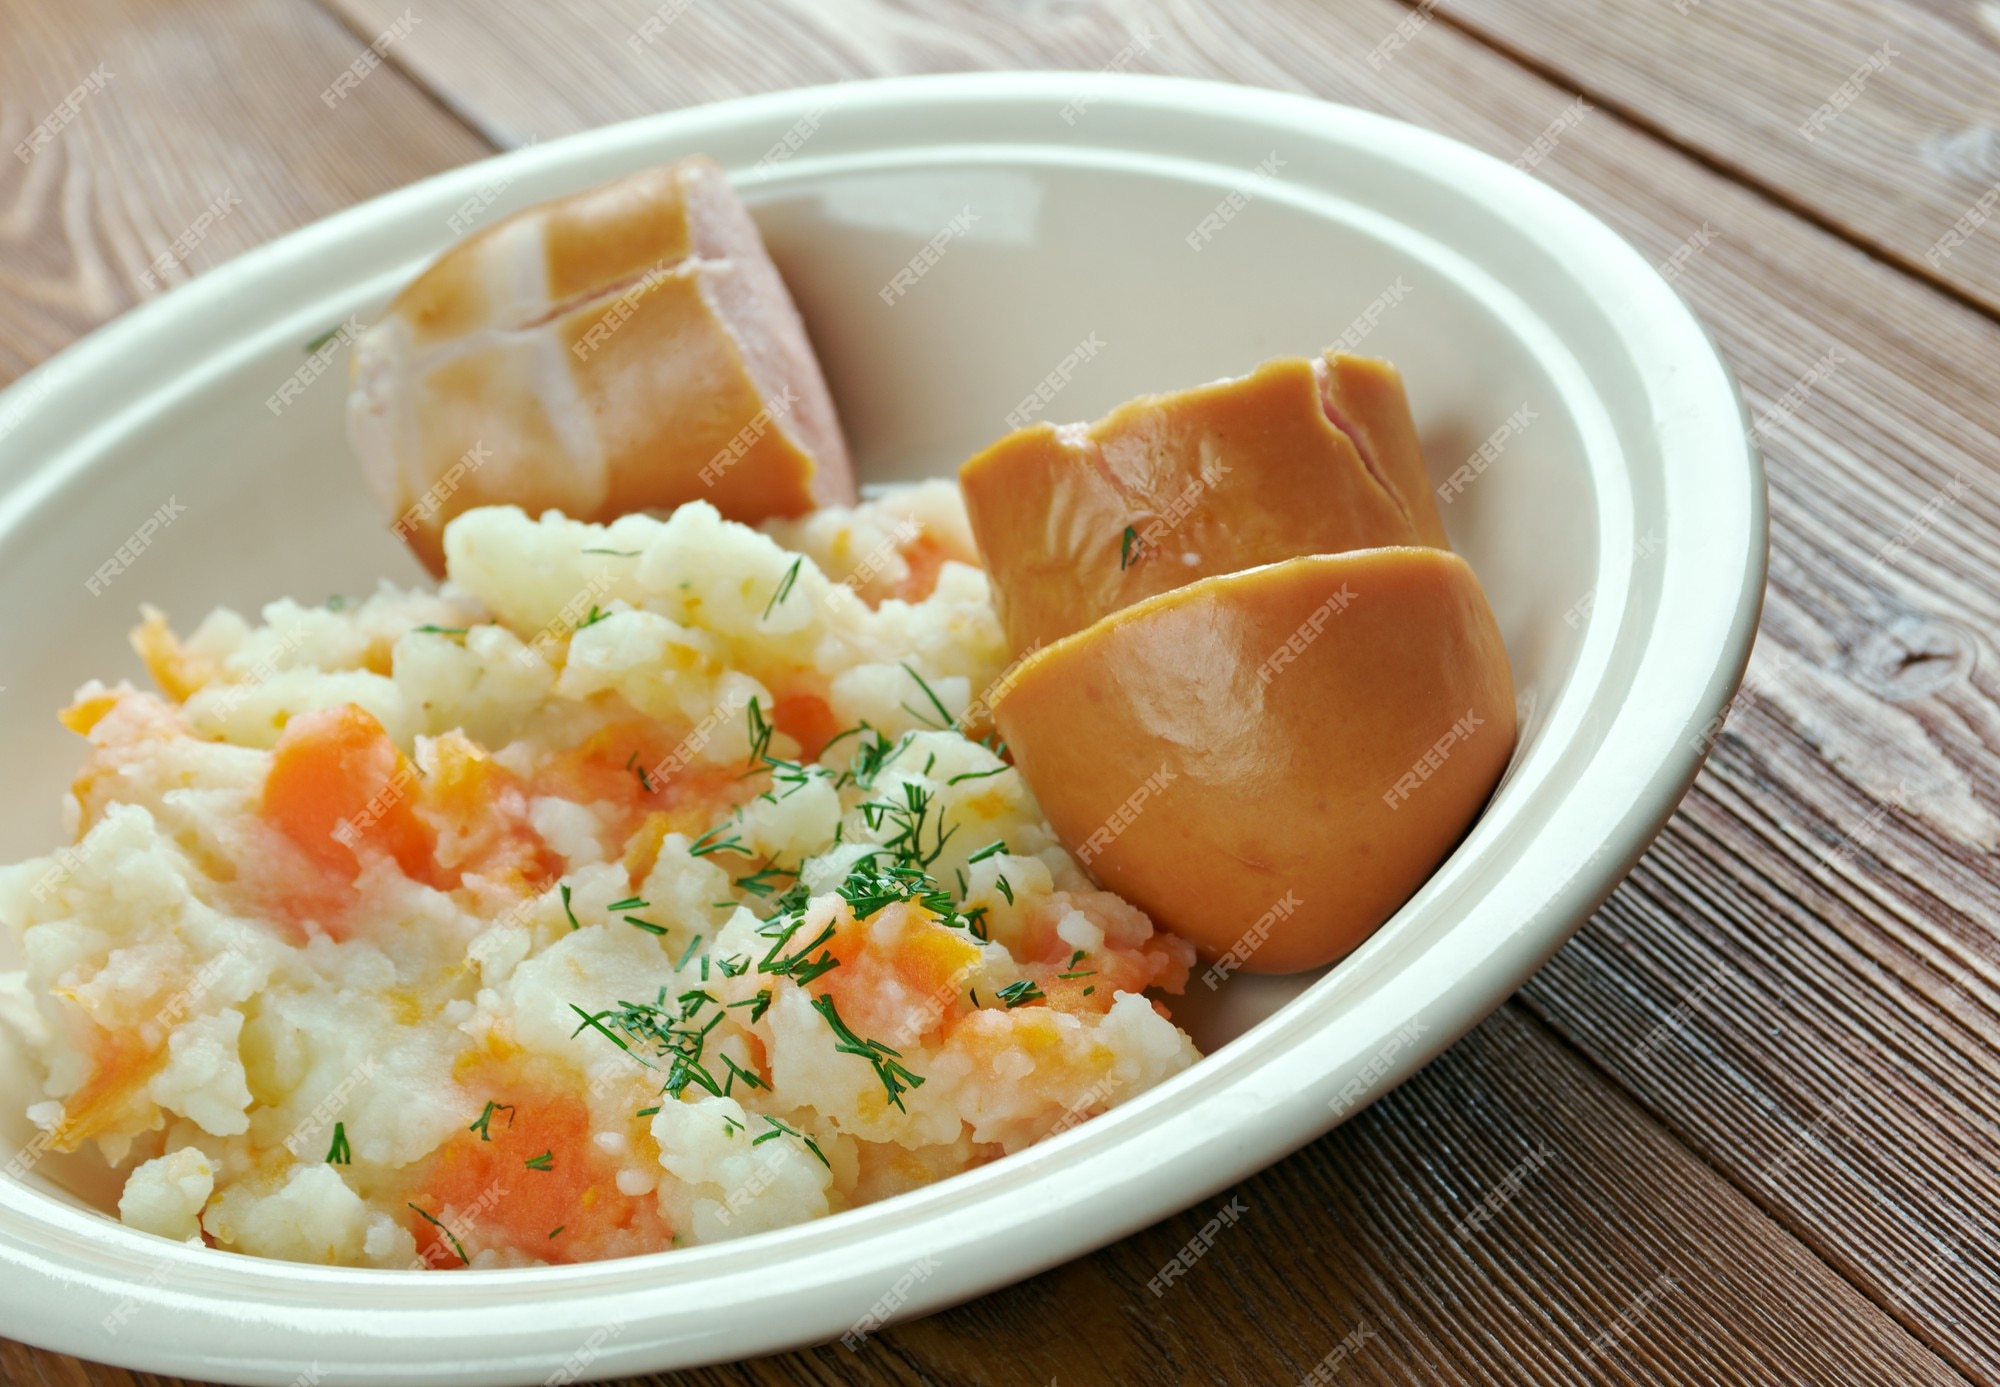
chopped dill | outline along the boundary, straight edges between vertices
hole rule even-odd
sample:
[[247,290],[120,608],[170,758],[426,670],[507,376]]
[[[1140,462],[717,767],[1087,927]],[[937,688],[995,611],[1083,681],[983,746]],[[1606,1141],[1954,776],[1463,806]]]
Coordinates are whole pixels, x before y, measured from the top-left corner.
[[564,910],[573,931],[580,929],[580,925],[573,911],[571,903],[571,887],[566,883],[562,883],[559,888],[560,895]]
[[980,849],[966,859],[968,865],[982,861],[988,858],[1007,853],[1009,849],[1004,839],[996,841]]
[[725,1065],[730,1072],[729,1077],[725,1082],[724,1096],[730,1096],[734,1081],[740,1077],[750,1089],[768,1089],[769,1085],[755,1074],[742,1068],[731,1058],[725,1055],[723,1059]]
[[415,632],[443,635],[466,635],[470,628],[458,627],[444,627],[432,624],[424,624],[414,628]]
[[940,721],[933,725],[927,715],[905,704],[901,706],[924,724],[941,730],[951,728],[955,720],[932,688],[908,662],[902,662],[901,667],[911,676],[937,713]]
[[1004,874],[996,877],[995,884],[1010,905],[1016,903],[1013,891],[1007,878]]
[[1136,528],[1128,525],[1124,528],[1121,540],[1121,547],[1120,570],[1124,571],[1132,561],[1132,552],[1134,544],[1138,537]]
[[823,1165],[830,1169],[830,1163],[824,1153],[812,1137],[771,1116],[764,1115],[763,1120],[773,1129],[752,1140],[752,1146],[759,1145],[768,1140],[774,1139],[781,1135],[790,1135],[802,1142]]
[[803,555],[793,561],[774,593],[760,619],[768,619],[775,607],[786,600],[790,594],[796,581],[803,562]]
[[1030,980],[1024,979],[1000,988],[996,995],[1009,1009],[1044,998],[1042,990]]
[[579,551],[585,554],[593,554],[623,557],[637,557],[643,551],[625,551],[604,547],[591,547]]
[[342,1122],[335,1122],[332,1141],[325,1163],[345,1165],[350,1164],[352,1160],[351,1148]]
[[963,781],[992,777],[1004,773],[1013,767],[1003,765],[989,770],[963,773],[949,778],[946,782],[947,785],[955,785]]
[[575,629],[580,631],[596,624],[608,618],[613,613],[603,610],[594,603],[585,618],[577,624]]
[[470,1260],[458,1238],[441,1222],[434,1216],[414,1203],[409,1203],[408,1207],[415,1211],[424,1219],[438,1229],[444,1238],[448,1240],[454,1252],[463,1264],[470,1266]]
[[508,1115],[508,1125],[510,1129],[514,1120],[515,1110],[514,1105],[502,1105],[492,1100],[488,1100],[479,1118],[469,1125],[468,1130],[479,1133],[483,1142],[491,1142],[489,1121],[496,1112],[505,1111]]
[[742,853],[746,847],[741,840],[733,836],[719,840],[714,836],[725,831],[729,825],[726,821],[703,834],[688,847],[689,855],[697,858],[723,851]]
[[829,994],[812,998],[811,1005],[824,1017],[836,1040],[835,1051],[856,1055],[867,1060],[884,1086],[889,1101],[900,1110],[906,1110],[902,1100],[903,1093],[921,1086],[925,1080],[899,1063],[900,1053],[879,1041],[862,1039],[853,1032],[840,1017],[834,1000]]
[[627,923],[656,936],[663,936],[668,932],[665,927],[629,914],[623,917]]
[[533,1158],[528,1159],[525,1163],[526,1169],[542,1172],[548,1172],[553,1170],[553,1155],[552,1150],[545,1150],[545,1152]]
[[649,902],[637,896],[632,896],[616,902],[611,903],[606,907],[608,911],[620,912],[628,910],[649,908]]

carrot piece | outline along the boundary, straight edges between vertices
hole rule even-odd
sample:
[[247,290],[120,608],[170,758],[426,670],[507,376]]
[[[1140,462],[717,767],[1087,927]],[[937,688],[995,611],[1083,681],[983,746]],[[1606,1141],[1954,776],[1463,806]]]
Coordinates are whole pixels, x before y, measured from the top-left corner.
[[262,816],[310,859],[351,882],[369,854],[392,856],[408,876],[423,878],[432,862],[435,836],[413,811],[418,774],[374,717],[363,708],[350,704],[298,715],[286,727],[274,751],[262,801]]

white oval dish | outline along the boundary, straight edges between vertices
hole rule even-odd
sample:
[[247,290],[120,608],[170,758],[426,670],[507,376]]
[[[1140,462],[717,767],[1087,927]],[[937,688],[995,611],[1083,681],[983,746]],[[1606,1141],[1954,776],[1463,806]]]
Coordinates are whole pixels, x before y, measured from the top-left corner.
[[[186,1247],[122,1228],[78,1164],[50,1160],[0,1187],[0,1335],[148,1371],[244,1383],[443,1383],[516,1383],[646,1372],[765,1353],[840,1336],[904,1279],[900,1317],[952,1304],[1110,1242],[1279,1159],[1375,1098],[1485,1016],[1570,935],[1644,849],[1685,791],[1746,660],[1761,601],[1766,550],[1763,481],[1728,374],[1697,321],[1640,255],[1584,210],[1517,170],[1445,138],[1356,110],[1250,89],[1134,76],[1006,74],[903,79],[757,97],[596,130],[444,174],[255,250],[97,332],[0,396],[0,599],[11,640],[0,753],[14,790],[0,817],[0,862],[48,850],[76,750],[48,716],[85,677],[139,673],[123,638],[141,599],[191,621],[211,607],[358,590],[420,574],[370,509],[340,432],[345,366],[270,408],[309,340],[352,314],[369,317],[462,228],[651,163],[701,150],[723,162],[750,201],[818,343],[867,481],[942,474],[995,436],[1044,381],[1055,389],[1040,417],[1089,418],[1132,394],[1189,385],[1343,339],[1404,369],[1453,540],[1484,580],[1509,643],[1523,709],[1521,746],[1486,815],[1426,887],[1358,953],[1323,976],[1229,979],[1175,1007],[1211,1056],[1161,1088],[1028,1151],[909,1196],[739,1242],[587,1266],[447,1275],[313,1268]],[[0,1054],[0,1166],[32,1139],[21,1109],[39,1095],[22,1058]],[[99,596],[85,583],[147,517],[170,503],[184,508]]]

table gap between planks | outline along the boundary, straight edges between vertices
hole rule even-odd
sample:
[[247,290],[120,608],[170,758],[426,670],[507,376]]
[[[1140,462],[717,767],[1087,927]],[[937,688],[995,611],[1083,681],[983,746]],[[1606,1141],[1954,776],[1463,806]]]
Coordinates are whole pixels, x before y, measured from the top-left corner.
[[[406,10],[390,0],[107,0],[95,6],[0,0],[0,145],[12,145],[100,64],[112,74],[44,156],[0,171],[0,380],[9,379],[156,289],[297,225],[498,147],[756,90],[905,72],[1119,65],[1307,92],[1413,120],[1512,160],[1553,132],[1536,170],[1673,269],[1740,377],[1770,466],[1773,554],[1766,619],[1745,691],[1682,810],[1624,887],[1520,995],[1401,1090],[1233,1193],[1248,1212],[1187,1279],[1159,1298],[1145,1284],[1208,1218],[1219,1199],[1018,1287],[882,1333],[858,1355],[833,1347],[679,1376],[688,1383],[1296,1382],[1353,1333],[1334,1379],[1357,1382],[2000,1382],[2000,1256],[1995,1256],[2000,798],[1993,637],[1999,603],[2000,231],[1964,227],[2000,168],[1995,4],[1922,7],[1899,0],[1352,0],[1008,0],[678,0],[668,41],[628,42],[656,7],[645,0],[434,0],[331,112],[318,95]],[[161,1380],[0,1343],[0,1381],[110,1384]],[[1536,1171],[1484,1234],[1453,1234],[1468,1210],[1527,1160]],[[239,198],[183,263],[159,263],[198,213],[229,192]]]

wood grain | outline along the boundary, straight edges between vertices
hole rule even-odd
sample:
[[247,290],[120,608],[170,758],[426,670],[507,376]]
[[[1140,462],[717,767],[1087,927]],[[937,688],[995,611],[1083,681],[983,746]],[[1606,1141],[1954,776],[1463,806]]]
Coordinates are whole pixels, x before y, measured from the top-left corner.
[[1989,0],[1658,0],[1441,0],[1435,14],[1515,53],[1609,108],[1624,113],[1880,251],[1915,273],[1936,278],[1990,308],[2000,305],[2000,205],[1987,198],[1983,225],[1959,244],[1939,240],[2000,183],[2000,6]]
[[[859,1359],[835,1348],[687,1378],[699,1382],[1295,1381],[1363,1317],[1376,1328],[1337,1381],[2000,1382],[1993,1213],[2000,957],[1987,925],[1998,917],[1993,651],[2000,581],[1995,325],[1604,109],[1568,133],[1540,170],[1662,260],[1706,225],[1715,235],[1679,281],[1716,330],[1757,411],[1767,410],[1831,347],[1847,359],[1765,443],[1774,485],[1774,580],[1757,680],[1686,808],[1630,882],[1511,1008],[1368,1114],[1244,1187],[1245,1222],[1156,1305],[1144,1282],[1200,1225],[1210,1205],[1012,1291],[888,1332]],[[347,34],[303,4],[208,1],[126,12],[0,0],[0,131],[8,148],[103,58],[118,75],[25,170],[0,166],[0,376],[129,303],[139,274],[232,175],[245,198],[189,258],[195,267],[369,193],[479,152],[480,143],[391,70],[378,70],[333,114],[317,95],[402,6],[337,0]],[[1379,64],[1367,60],[1413,13],[1386,0],[1360,4],[903,0],[693,1],[660,43],[628,43],[652,3],[432,3],[392,57],[474,128],[505,144],[718,96],[883,72],[1106,64],[1141,31],[1153,37],[1130,65],[1306,90],[1414,119],[1513,158],[1574,95],[1445,22],[1426,25]],[[1544,1142],[1556,1153],[1484,1235],[1453,1239],[1464,1210]],[[148,1380],[0,1345],[0,1381]],[[1581,1350],[1664,1272],[1677,1282],[1607,1354]],[[1879,557],[1920,519],[1908,552]]]
[[[1113,1384],[1128,1387],[1297,1382],[1347,1341],[1351,1347],[1329,1365],[1329,1381],[1374,1384],[1782,1382],[1920,1387],[1964,1381],[1687,1151],[1522,1009],[1509,1005],[1401,1089],[1300,1155],[1113,1248],[955,1310],[893,1328],[852,1353],[839,1346],[664,1378],[685,1387],[854,1383],[972,1387]],[[1226,1206],[1235,1215],[1180,1279],[1155,1294],[1148,1284]],[[26,1365],[63,1361],[0,1345],[0,1380],[30,1382]],[[135,1379],[114,1370],[92,1370],[94,1387],[120,1387]],[[1499,1212],[1468,1228],[1467,1215],[1489,1198]]]
[[[1677,283],[1715,330],[1764,429],[1772,489],[1774,559],[1758,694],[1744,701],[1717,763],[1633,882],[1525,994],[1527,1002],[1656,1110],[1700,1154],[1969,1376],[2000,1381],[2000,1270],[1992,1261],[2000,959],[1988,922],[2000,917],[1993,631],[2000,628],[2000,516],[1994,497],[2000,418],[1992,383],[2000,336],[1994,322],[1604,109],[1567,132],[1536,172],[1583,201],[1662,263],[1687,246]],[[1156,36],[1137,65],[1299,89],[1384,110],[1515,158],[1575,97],[1473,37],[1384,0],[1364,5],[1159,3],[1017,7],[1001,40],[991,11],[954,0],[779,2],[686,11],[667,44],[563,50],[556,29],[630,34],[649,7],[587,0],[554,19],[527,2],[477,10],[494,71],[459,62],[474,25],[469,8],[445,7],[410,61],[488,131],[557,131],[683,99],[885,71],[988,64],[1101,65],[1141,29]],[[1722,962],[1732,961],[1746,980],[1682,1020],[1669,1043],[1639,1046]],[[1830,351],[1834,370],[1785,418],[1771,413]],[[793,45],[821,25],[843,35],[794,60]],[[367,23],[382,0],[334,0]],[[1033,51],[1023,54],[1023,8],[1037,12]]]
[[[0,303],[0,383],[11,379],[107,318],[248,247],[391,188],[490,152],[486,145],[391,68],[378,68],[330,108],[320,95],[360,54],[363,44],[327,14],[299,0],[171,0],[95,0],[89,5],[0,0]],[[68,121],[24,163],[14,151],[96,72],[101,74]],[[205,234],[188,234],[205,211],[218,207]]]

